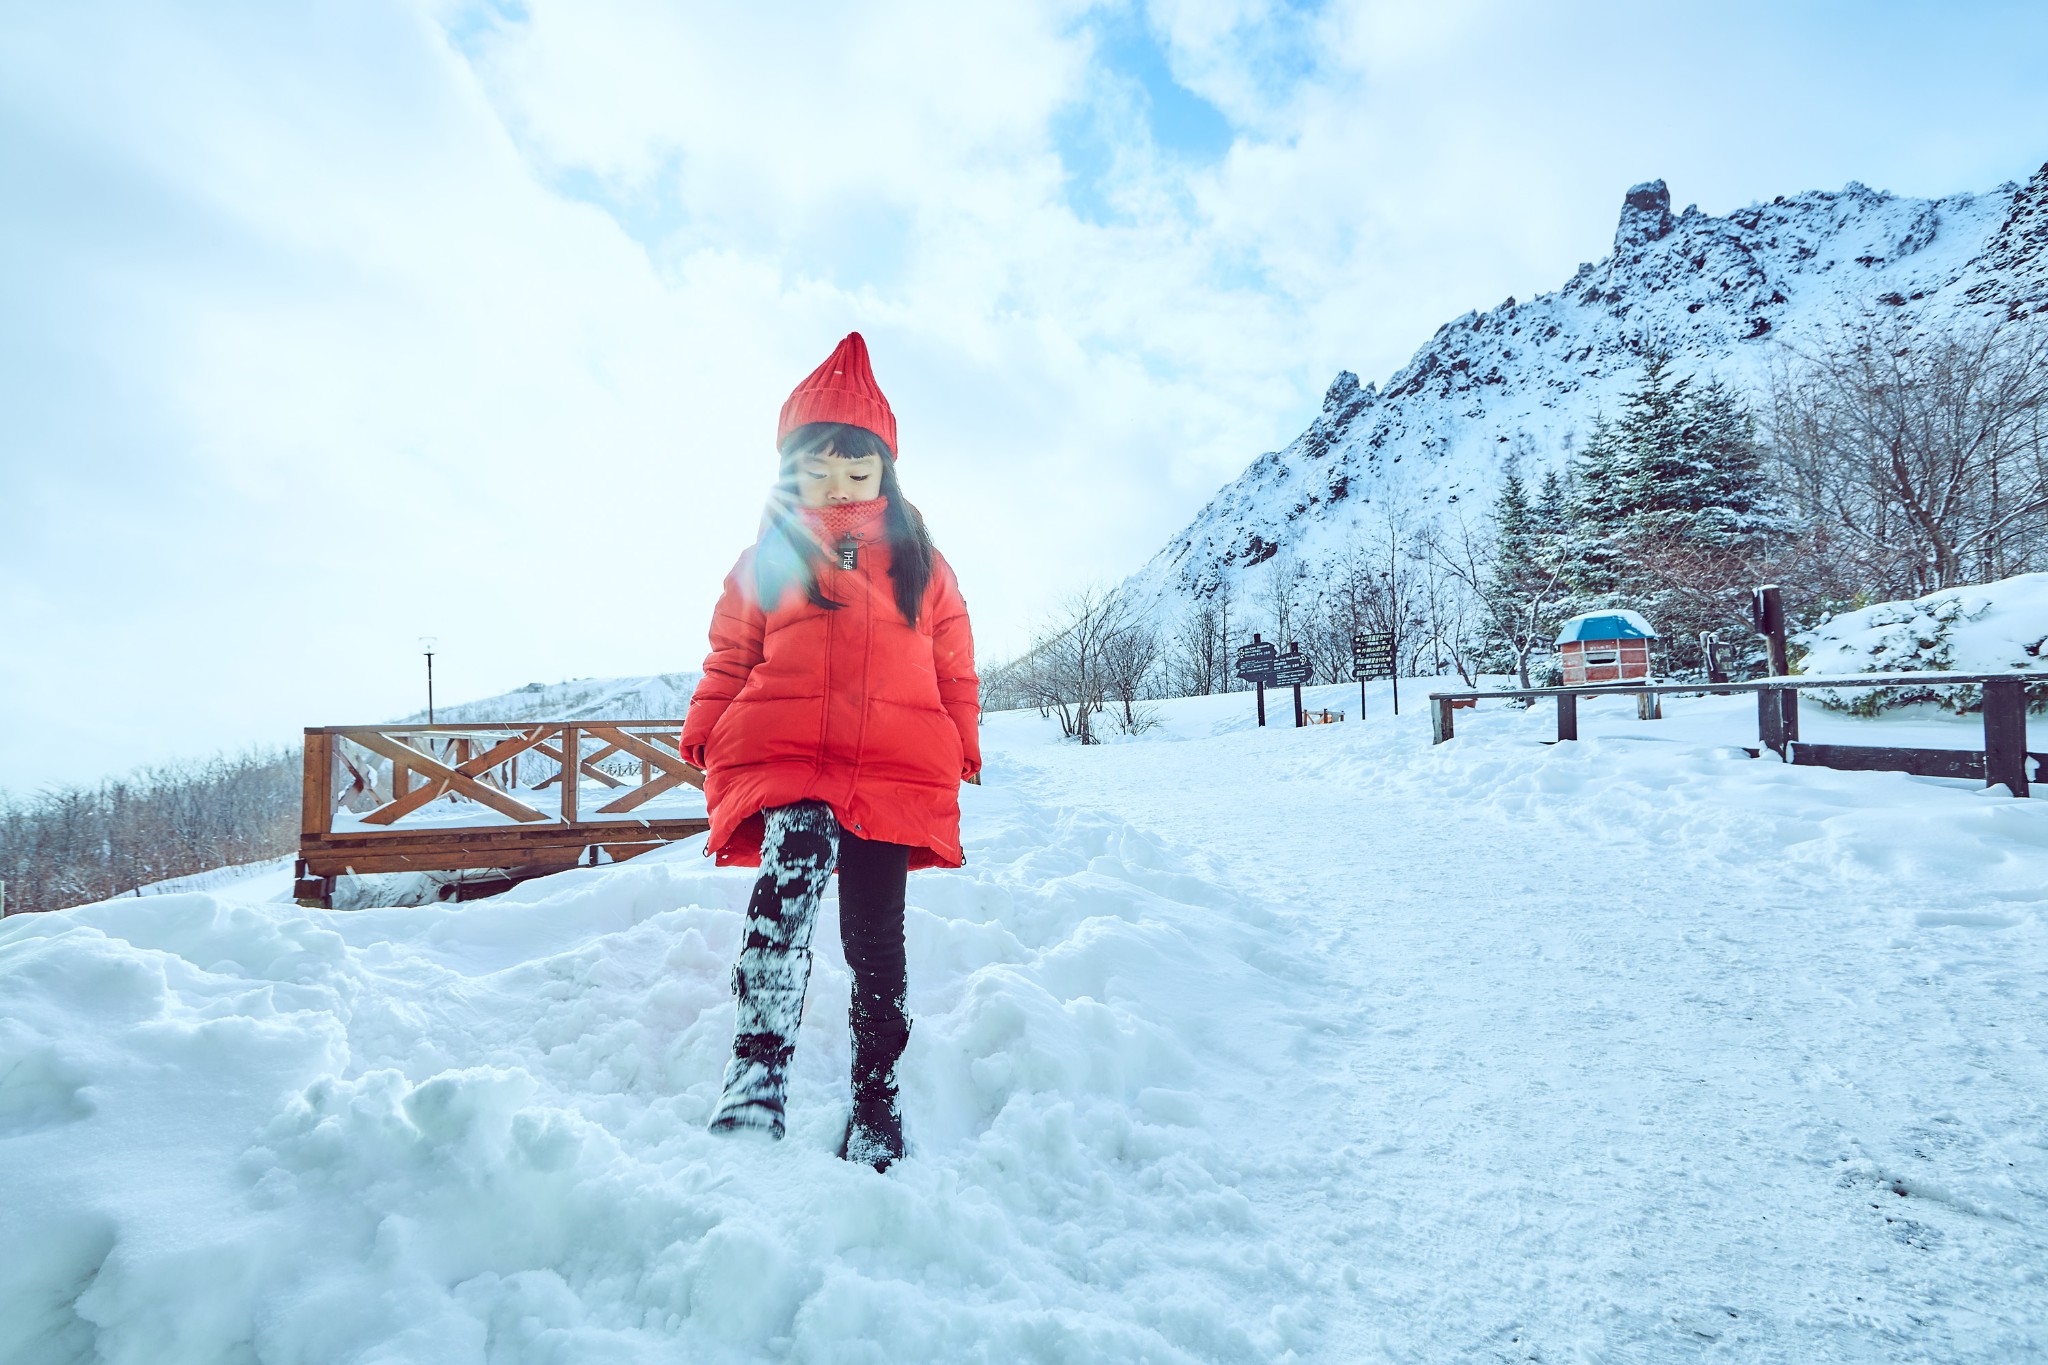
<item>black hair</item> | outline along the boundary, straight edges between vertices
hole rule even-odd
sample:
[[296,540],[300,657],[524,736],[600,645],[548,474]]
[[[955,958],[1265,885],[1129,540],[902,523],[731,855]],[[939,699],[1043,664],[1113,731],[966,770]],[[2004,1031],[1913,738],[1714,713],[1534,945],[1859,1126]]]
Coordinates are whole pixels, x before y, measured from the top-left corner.
[[891,552],[891,576],[896,604],[908,624],[916,626],[933,568],[935,550],[921,513],[903,497],[892,452],[875,432],[846,423],[816,422],[797,427],[779,444],[780,472],[756,557],[757,584],[764,607],[773,604],[790,582],[800,583],[810,604],[831,611],[844,605],[823,593],[818,574],[827,556],[795,514],[801,502],[797,481],[802,460],[824,454],[857,460],[872,454],[881,458],[881,496],[885,501],[884,528]]

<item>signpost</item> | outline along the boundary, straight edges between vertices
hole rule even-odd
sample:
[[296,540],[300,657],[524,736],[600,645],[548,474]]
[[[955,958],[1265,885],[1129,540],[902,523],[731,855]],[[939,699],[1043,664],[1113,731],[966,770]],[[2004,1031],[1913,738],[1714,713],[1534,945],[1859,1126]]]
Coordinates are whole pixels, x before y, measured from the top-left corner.
[[1274,664],[1273,679],[1276,685],[1291,686],[1293,693],[1293,703],[1296,729],[1304,727],[1306,722],[1301,693],[1301,685],[1308,680],[1312,672],[1310,660],[1300,652],[1300,648],[1297,642],[1289,646],[1287,652],[1278,656]]
[[1365,717],[1366,697],[1365,682],[1384,678],[1393,681],[1393,711],[1398,716],[1398,685],[1394,665],[1394,635],[1389,632],[1361,632],[1352,637],[1353,673],[1361,688],[1361,719]]
[[1236,651],[1235,676],[1244,681],[1254,684],[1257,692],[1258,723],[1262,728],[1266,723],[1264,693],[1265,686],[1275,681],[1274,675],[1278,654],[1277,646],[1270,642],[1263,642],[1260,635],[1254,634],[1252,643],[1241,647]]
[[1709,683],[1725,683],[1729,681],[1729,676],[1720,651],[1720,643],[1715,632],[1707,631],[1699,635]]
[[[1753,626],[1766,642],[1769,676],[1784,676],[1789,673],[1787,630],[1780,587],[1767,584],[1754,590],[1752,600]],[[1786,742],[1799,740],[1797,690],[1786,690],[1776,693],[1758,692],[1761,742],[1783,756]]]

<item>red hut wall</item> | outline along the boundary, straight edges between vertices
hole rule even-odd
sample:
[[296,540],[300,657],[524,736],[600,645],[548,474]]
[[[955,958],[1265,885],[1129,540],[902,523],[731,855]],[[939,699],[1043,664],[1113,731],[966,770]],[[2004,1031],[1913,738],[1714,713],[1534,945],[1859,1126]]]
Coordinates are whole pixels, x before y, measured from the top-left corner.
[[1644,639],[1571,641],[1559,646],[1564,685],[1587,685],[1649,680],[1650,674],[1649,641]]

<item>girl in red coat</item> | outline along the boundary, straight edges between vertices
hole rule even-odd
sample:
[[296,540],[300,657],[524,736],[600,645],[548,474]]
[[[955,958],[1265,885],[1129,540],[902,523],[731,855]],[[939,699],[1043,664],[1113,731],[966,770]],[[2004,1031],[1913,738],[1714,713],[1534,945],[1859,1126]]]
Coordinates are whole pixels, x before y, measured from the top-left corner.
[[779,421],[780,476],[757,540],[728,575],[711,623],[711,647],[681,735],[684,756],[703,769],[711,823],[707,847],[721,864],[760,865],[733,979],[738,1015],[733,1052],[710,1128],[782,1136],[787,1073],[810,971],[812,929],[826,878],[839,872],[841,939],[852,975],[853,1103],[841,1155],[883,1170],[904,1152],[895,1069],[910,1032],[905,1009],[904,896],[909,869],[960,865],[958,786],[979,770],[978,693],[968,616],[955,579],[896,480],[896,419],[872,375],[864,340],[854,332],[786,400]]

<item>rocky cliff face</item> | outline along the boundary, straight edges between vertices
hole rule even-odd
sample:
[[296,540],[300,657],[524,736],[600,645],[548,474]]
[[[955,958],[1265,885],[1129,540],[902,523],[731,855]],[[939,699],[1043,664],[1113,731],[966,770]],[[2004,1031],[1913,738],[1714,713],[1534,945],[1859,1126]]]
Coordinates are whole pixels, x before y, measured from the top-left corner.
[[1511,464],[1528,477],[1562,465],[1603,412],[1614,413],[1652,351],[1670,351],[1677,371],[1718,374],[1743,387],[1760,383],[1786,340],[1846,318],[1889,311],[1916,321],[1958,309],[1978,316],[2048,314],[2048,164],[2026,184],[1932,200],[1905,198],[1851,184],[1839,192],[1811,192],[1713,217],[1690,207],[1675,215],[1661,179],[1628,190],[1609,257],[1583,265],[1561,289],[1524,302],[1513,299],[1448,323],[1380,388],[1340,372],[1310,427],[1288,447],[1259,457],[1131,580],[1130,589],[1168,609],[1228,584],[1241,591],[1263,563],[1286,551],[1297,568],[1313,575],[1390,508],[1419,519],[1463,511],[1479,518]]

